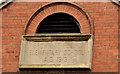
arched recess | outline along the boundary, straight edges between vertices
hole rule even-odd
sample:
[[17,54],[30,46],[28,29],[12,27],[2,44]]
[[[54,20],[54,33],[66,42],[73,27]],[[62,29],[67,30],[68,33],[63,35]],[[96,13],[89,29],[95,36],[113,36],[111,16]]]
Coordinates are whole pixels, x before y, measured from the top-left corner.
[[50,15],[43,20],[39,25],[36,31],[36,34],[48,34],[46,33],[53,34],[65,34],[66,32],[66,34],[70,33],[68,34],[75,33],[80,34],[81,32],[80,25],[76,19],[68,14],[62,13],[56,13],[51,15]]
[[24,34],[27,35],[33,35],[35,34],[38,27],[42,20],[44,20],[46,17],[55,13],[64,13],[68,14],[72,16],[77,20],[80,25],[81,29],[81,33],[84,34],[93,34],[94,30],[93,32],[94,28],[93,30],[93,24],[91,19],[87,13],[84,11],[86,10],[84,10],[77,5],[73,3],[65,2],[55,2],[48,4],[37,10],[30,18],[25,28]]

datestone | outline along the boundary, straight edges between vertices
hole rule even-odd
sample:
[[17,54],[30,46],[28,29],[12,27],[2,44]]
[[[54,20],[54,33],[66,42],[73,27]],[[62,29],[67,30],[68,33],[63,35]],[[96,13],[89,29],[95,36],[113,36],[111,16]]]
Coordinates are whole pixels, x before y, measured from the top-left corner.
[[[78,35],[73,37],[73,38],[77,37],[77,38],[81,38],[82,39],[83,37],[83,40],[73,40],[73,39],[69,41],[63,40],[61,42],[60,38],[59,40],[54,40],[54,36],[52,37],[52,36],[47,38],[47,36],[45,36],[47,40],[48,38],[49,40],[46,41],[45,38],[42,42],[43,36],[38,36],[38,38],[37,38],[34,36],[31,37],[32,38],[34,38],[30,40],[30,39],[30,36],[23,36],[22,41],[21,48],[20,63],[19,67],[22,68],[91,68],[91,62],[92,46],[92,36],[86,38],[89,38],[86,41],[84,40],[85,36],[83,35],[78,37]],[[64,36],[61,38],[68,37],[68,39],[73,36]],[[50,40],[51,37],[53,40],[53,41]],[[34,40],[37,39],[38,41]],[[58,37],[57,35],[56,37]],[[27,39],[28,37],[29,39]]]

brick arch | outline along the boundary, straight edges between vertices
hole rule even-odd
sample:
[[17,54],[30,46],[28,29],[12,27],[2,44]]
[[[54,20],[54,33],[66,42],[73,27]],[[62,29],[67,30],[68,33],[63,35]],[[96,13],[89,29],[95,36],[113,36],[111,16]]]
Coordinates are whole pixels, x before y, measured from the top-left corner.
[[42,20],[46,18],[46,17],[55,13],[64,13],[68,14],[72,16],[77,20],[80,25],[81,29],[81,33],[84,34],[89,34],[93,33],[93,26],[91,20],[92,19],[88,16],[89,15],[82,10],[84,9],[82,9],[77,5],[72,3],[64,2],[54,2],[56,3],[51,3],[46,5],[39,9],[33,14],[29,20],[25,29],[25,35],[33,35],[35,34],[38,27]]

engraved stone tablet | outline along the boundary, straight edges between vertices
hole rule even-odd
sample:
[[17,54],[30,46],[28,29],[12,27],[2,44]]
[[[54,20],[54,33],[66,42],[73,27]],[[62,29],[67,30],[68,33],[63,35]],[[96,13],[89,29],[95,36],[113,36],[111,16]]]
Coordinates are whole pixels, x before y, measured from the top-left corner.
[[21,46],[20,57],[20,61],[19,68],[91,68],[92,50],[93,41],[92,40],[92,35],[80,35],[74,34],[76,35],[47,35],[31,36],[23,36]]

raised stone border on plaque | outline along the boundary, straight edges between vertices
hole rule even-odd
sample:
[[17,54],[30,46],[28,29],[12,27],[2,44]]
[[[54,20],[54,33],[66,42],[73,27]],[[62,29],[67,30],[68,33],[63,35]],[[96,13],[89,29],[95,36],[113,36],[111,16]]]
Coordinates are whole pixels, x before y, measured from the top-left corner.
[[28,36],[22,36],[22,38],[20,54],[19,68],[89,68],[91,69],[92,60],[92,56],[93,40],[93,36],[91,35],[73,34],[63,34],[59,35],[55,34],[40,34],[42,35]]

